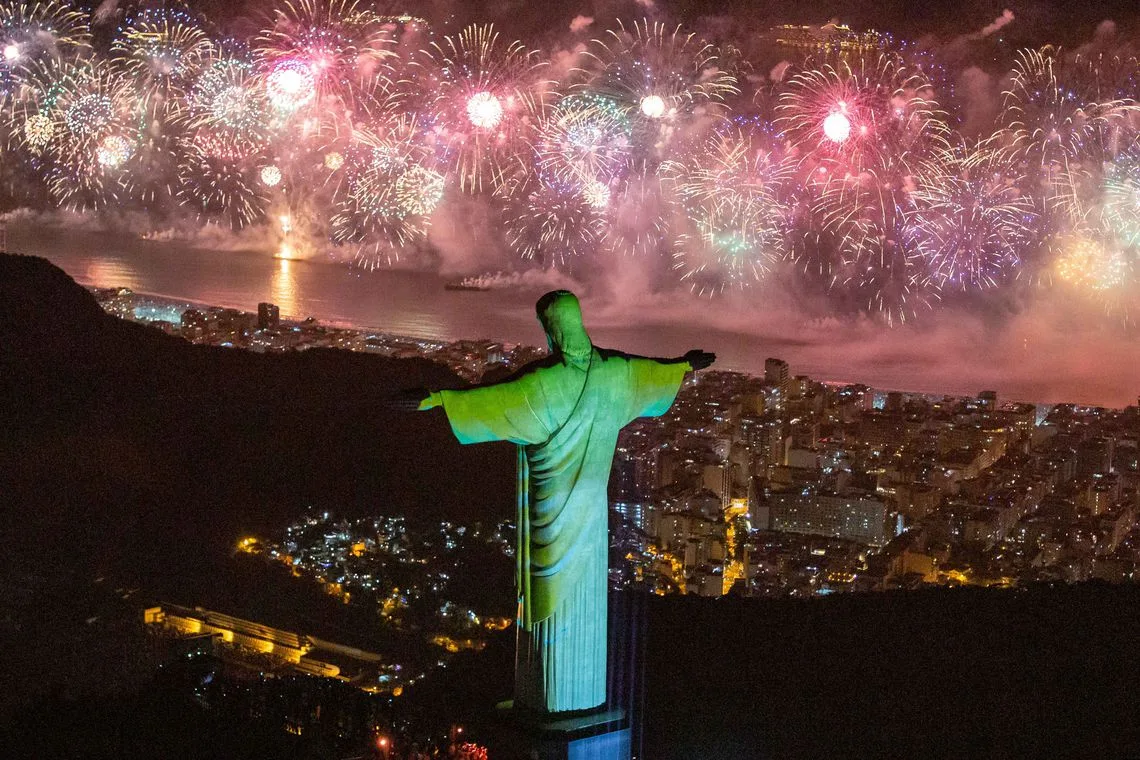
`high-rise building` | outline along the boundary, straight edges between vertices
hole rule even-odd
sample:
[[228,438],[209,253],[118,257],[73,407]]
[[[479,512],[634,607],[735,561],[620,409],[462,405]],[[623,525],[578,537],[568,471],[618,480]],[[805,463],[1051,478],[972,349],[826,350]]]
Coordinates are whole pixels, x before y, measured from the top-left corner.
[[774,494],[769,497],[768,503],[770,530],[830,536],[878,546],[884,545],[894,536],[893,523],[888,524],[888,508],[880,499],[869,496],[845,496],[813,493],[809,490]]
[[788,395],[790,372],[788,363],[778,358],[768,358],[765,362],[765,383],[779,389],[781,393],[781,400],[786,400]]
[[278,305],[263,302],[258,304],[258,317],[257,326],[258,330],[274,329],[278,328],[280,324],[280,311]]
[[1081,442],[1077,448],[1077,463],[1076,476],[1081,477],[1090,477],[1097,473],[1107,473],[1112,471],[1112,467],[1115,442],[1113,438],[1099,436]]
[[611,510],[621,516],[632,526],[644,532],[648,531],[651,527],[649,517],[652,509],[650,505],[642,502],[615,501],[611,503]]

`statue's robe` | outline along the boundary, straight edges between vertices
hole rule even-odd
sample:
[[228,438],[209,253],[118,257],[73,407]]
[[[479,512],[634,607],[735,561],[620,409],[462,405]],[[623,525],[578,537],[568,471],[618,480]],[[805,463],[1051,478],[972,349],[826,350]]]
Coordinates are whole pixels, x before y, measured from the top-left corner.
[[519,587],[518,644],[515,689],[516,703],[533,711],[556,712],[591,709],[606,701],[608,537],[608,481],[620,429],[639,416],[659,416],[669,409],[689,368],[688,362],[642,358],[590,347],[568,360],[553,359],[534,364],[506,382],[438,393],[456,438],[464,444],[504,440],[518,444],[518,529],[517,578]]

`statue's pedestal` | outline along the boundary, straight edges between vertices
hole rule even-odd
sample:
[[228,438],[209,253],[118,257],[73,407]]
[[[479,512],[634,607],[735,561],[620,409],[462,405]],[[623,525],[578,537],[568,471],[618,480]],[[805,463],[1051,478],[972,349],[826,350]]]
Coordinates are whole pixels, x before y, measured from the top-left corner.
[[631,760],[631,733],[624,710],[601,711],[565,716],[543,716],[519,713],[510,708],[510,703],[504,703],[500,708],[493,758],[507,760]]

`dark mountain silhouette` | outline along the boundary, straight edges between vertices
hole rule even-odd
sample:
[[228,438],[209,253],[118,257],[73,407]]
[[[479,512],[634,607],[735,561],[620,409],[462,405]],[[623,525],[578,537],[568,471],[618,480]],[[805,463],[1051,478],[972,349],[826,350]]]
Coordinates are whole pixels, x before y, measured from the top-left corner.
[[[140,589],[133,599],[198,605],[396,655],[400,643],[383,634],[370,607],[340,605],[317,588],[264,564],[232,557],[234,544],[243,534],[271,535],[311,507],[346,517],[401,514],[415,520],[497,521],[514,515],[515,459],[510,446],[462,447],[455,442],[441,414],[392,411],[386,403],[400,388],[461,384],[448,369],[428,361],[392,359],[342,351],[318,350],[272,355],[202,346],[105,314],[90,294],[45,259],[0,254],[0,638],[17,659],[0,684],[0,718],[16,696],[59,687],[83,690],[129,677],[90,661],[110,645],[98,639],[118,634],[104,607],[114,588]],[[505,609],[513,609],[509,577],[496,576]]]
[[323,349],[271,355],[201,346],[104,314],[91,295],[52,264],[34,257],[4,255],[0,257],[0,419],[4,420],[0,467],[6,509],[1,532],[14,549],[36,556],[56,551],[109,568],[169,572],[183,560],[194,563],[205,548],[229,546],[243,531],[274,528],[311,506],[349,517],[377,514],[405,514],[414,519],[498,520],[513,514],[514,458],[509,446],[460,447],[440,414],[411,414],[388,409],[385,403],[398,389],[416,386],[455,387],[460,380],[438,364]]

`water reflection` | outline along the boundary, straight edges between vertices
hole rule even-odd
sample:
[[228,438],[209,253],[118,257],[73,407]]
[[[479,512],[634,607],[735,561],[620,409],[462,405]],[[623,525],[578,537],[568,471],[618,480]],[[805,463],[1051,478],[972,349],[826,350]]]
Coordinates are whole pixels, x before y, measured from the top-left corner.
[[298,317],[300,310],[296,277],[292,260],[285,258],[276,259],[277,265],[273,272],[270,287],[270,300],[279,307],[282,316]]
[[80,280],[115,287],[125,287],[135,291],[147,291],[135,269],[122,259],[116,258],[89,258],[84,263],[82,274],[78,275]]

